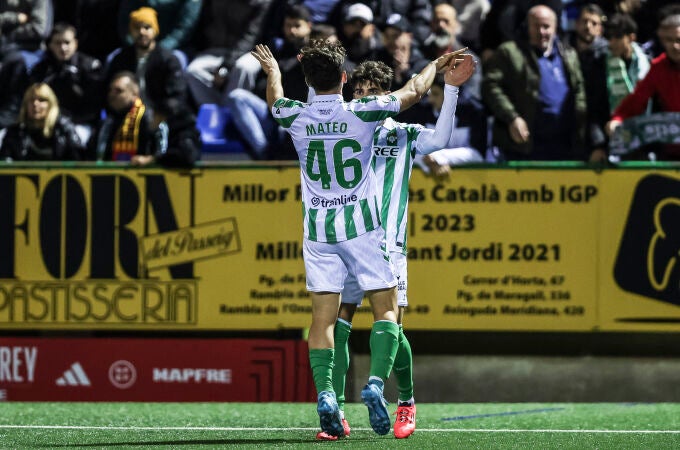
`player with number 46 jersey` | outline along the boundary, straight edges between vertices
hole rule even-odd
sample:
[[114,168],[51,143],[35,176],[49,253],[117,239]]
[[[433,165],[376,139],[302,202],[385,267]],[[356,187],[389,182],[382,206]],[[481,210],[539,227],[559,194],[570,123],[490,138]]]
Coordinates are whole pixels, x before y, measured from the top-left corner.
[[396,277],[386,248],[377,204],[375,175],[371,169],[373,132],[381,121],[414,104],[427,92],[437,71],[442,70],[455,60],[455,53],[446,54],[431,63],[401,89],[391,94],[346,102],[342,98],[342,88],[348,77],[343,68],[346,51],[341,44],[318,40],[302,48],[299,58],[306,81],[316,94],[308,104],[285,98],[278,63],[266,46],[258,45],[252,53],[267,75],[267,102],[275,119],[291,136],[300,160],[304,224],[303,252],[307,286],[312,302],[312,320],[308,337],[309,359],[318,396],[317,410],[322,431],[335,438],[346,434],[333,388],[332,373],[334,354],[334,328],[340,303],[340,293],[348,276],[356,277],[360,289],[368,292],[374,320],[371,332],[371,362],[368,382],[362,393],[362,399],[368,408],[369,421],[374,431],[383,435],[389,432],[391,424],[383,394],[384,382],[391,371],[397,349],[399,327],[396,322]]
[[371,168],[373,135],[378,123],[397,114],[400,109],[400,102],[392,95],[368,97],[357,101],[345,102],[340,94],[315,95],[310,104],[286,99],[279,99],[274,103],[273,112],[275,120],[289,132],[297,144],[301,163],[302,193],[305,237],[313,241],[332,243],[354,238],[380,226],[375,177]]

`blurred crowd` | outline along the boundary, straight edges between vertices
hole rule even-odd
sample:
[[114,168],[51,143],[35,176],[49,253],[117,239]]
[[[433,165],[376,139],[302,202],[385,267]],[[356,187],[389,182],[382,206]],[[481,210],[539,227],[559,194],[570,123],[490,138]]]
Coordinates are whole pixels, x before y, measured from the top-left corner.
[[[393,89],[399,88],[430,61],[444,53],[466,47],[481,62],[473,78],[461,88],[456,113],[456,146],[472,156],[468,161],[560,160],[602,162],[609,160],[609,139],[627,119],[658,112],[680,112],[680,3],[666,0],[543,0],[253,0],[0,0],[0,155],[3,160],[89,160],[126,161],[138,165],[190,166],[202,156],[202,140],[197,115],[208,104],[230,111],[230,135],[241,142],[249,158],[260,160],[298,159],[292,144],[273,119],[264,102],[266,78],[249,51],[258,43],[267,43],[280,63],[286,97],[306,102],[308,91],[297,56],[300,49],[312,39],[339,39],[347,50],[346,70],[349,74],[363,60],[383,61],[395,70]],[[434,127],[442,102],[441,80],[419,104],[396,117],[400,121]],[[670,141],[639,148],[624,157],[634,159],[680,160],[680,145]],[[351,77],[344,96],[352,99]]]

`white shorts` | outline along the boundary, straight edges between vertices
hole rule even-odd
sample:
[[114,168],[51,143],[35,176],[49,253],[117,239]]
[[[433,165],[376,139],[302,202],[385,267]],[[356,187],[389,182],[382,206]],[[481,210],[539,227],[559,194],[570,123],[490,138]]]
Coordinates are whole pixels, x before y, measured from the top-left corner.
[[331,292],[338,293],[342,292],[347,276],[353,276],[360,288],[365,291],[390,288],[397,285],[394,268],[385,249],[384,232],[381,227],[352,239],[335,243],[326,243],[311,241],[307,239],[303,239],[303,254],[306,273],[306,288],[311,292]]
[[[400,252],[390,252],[390,258],[395,268],[397,281],[397,302],[399,307],[404,307],[408,306],[407,291],[407,256]],[[361,306],[365,291],[358,284],[355,278],[350,275],[348,275],[341,297],[341,302]]]

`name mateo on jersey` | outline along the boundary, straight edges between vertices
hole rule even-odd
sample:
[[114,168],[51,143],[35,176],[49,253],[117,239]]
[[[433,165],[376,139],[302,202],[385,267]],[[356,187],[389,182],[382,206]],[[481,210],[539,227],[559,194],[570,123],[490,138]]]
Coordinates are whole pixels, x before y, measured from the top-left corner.
[[306,125],[306,130],[307,136],[315,135],[320,134],[328,134],[332,133],[339,134],[345,134],[348,128],[347,123],[343,122],[327,122],[323,123],[311,124]]

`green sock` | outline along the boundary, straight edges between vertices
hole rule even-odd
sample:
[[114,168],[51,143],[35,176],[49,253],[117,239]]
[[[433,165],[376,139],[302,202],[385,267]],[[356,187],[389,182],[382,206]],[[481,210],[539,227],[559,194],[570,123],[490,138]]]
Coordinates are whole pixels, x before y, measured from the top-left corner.
[[332,373],[333,386],[340,410],[344,410],[345,396],[346,377],[350,362],[350,357],[349,353],[348,342],[351,331],[351,323],[338,319],[335,326],[334,335],[335,354],[334,359],[334,365]]
[[325,349],[309,349],[309,356],[314,382],[317,390],[317,394],[323,391],[328,391],[333,392],[332,379],[332,375],[334,352],[334,348],[329,348]]
[[409,401],[413,396],[413,374],[412,370],[413,364],[411,346],[403,331],[403,328],[400,324],[399,329],[399,333],[398,348],[393,367],[399,393],[399,401]]
[[394,322],[382,320],[374,322],[370,337],[370,342],[371,358],[369,376],[377,376],[385,382],[388,378],[392,368],[397,350],[399,330],[398,325]]

